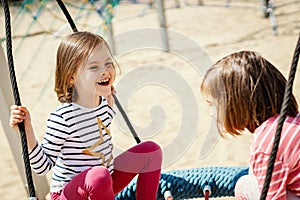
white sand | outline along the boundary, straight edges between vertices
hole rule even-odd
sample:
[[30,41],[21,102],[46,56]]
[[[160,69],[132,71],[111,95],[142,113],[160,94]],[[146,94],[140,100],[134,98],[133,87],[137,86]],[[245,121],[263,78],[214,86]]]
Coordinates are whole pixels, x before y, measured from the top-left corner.
[[[160,144],[164,151],[165,161],[163,171],[211,166],[248,166],[250,133],[245,133],[240,137],[234,138],[220,139],[215,147],[211,142],[204,143],[211,119],[204,97],[200,93],[199,87],[203,73],[196,71],[197,67],[205,70],[205,63],[198,54],[200,47],[207,53],[207,57],[214,61],[235,51],[244,50],[252,50],[257,51],[279,68],[282,73],[287,77],[289,72],[290,65],[300,28],[300,3],[292,0],[276,1],[276,16],[278,27],[278,36],[273,36],[270,20],[262,18],[262,14],[258,8],[260,1],[251,0],[232,1],[230,7],[225,7],[226,1],[204,1],[205,6],[197,6],[195,1],[183,1],[180,8],[175,8],[173,1],[167,0],[166,5],[167,25],[171,32],[177,34],[182,34],[187,41],[194,41],[197,46],[196,51],[178,40],[172,40],[170,47],[178,46],[185,50],[178,53],[169,53],[159,50],[144,48],[130,52],[133,48],[128,40],[120,41],[119,45],[129,46],[129,50],[120,56],[116,57],[122,71],[117,76],[116,85],[122,106],[128,103],[127,113],[143,140],[153,140]],[[13,44],[16,49],[20,43],[19,49],[15,50],[15,63],[22,104],[28,106],[31,111],[32,119],[38,138],[42,139],[48,114],[58,105],[53,88],[55,54],[60,38],[56,39],[49,35],[44,34],[24,39],[14,39]],[[158,16],[155,9],[149,9],[144,16],[138,16],[146,4],[132,4],[124,2],[115,9],[115,17],[113,21],[114,34],[130,37],[136,33],[129,35],[126,31],[137,30],[142,31],[144,35],[138,35],[135,39],[144,38],[150,42],[146,47],[154,47],[153,35],[145,32],[145,28],[159,28]],[[1,166],[0,175],[0,199],[26,199],[26,194],[6,138],[0,141]],[[64,19],[54,2],[48,4],[47,8],[30,29],[31,33],[47,29],[52,29],[56,31],[62,28],[61,36],[71,32],[67,24],[63,30],[65,23]],[[134,138],[123,132],[128,132],[126,126],[119,124],[123,122],[119,111],[118,115],[112,127],[113,137],[116,149],[123,150],[135,144]],[[100,18],[91,10],[89,15],[83,11],[77,25],[80,30],[86,30],[96,31],[95,26],[101,24]],[[30,13],[22,14],[22,22],[16,25],[13,34],[18,35],[24,34],[31,23]],[[160,120],[151,119],[150,109],[154,106],[159,106],[164,110],[165,117],[161,116],[158,110],[153,110],[154,116]],[[294,88],[298,101],[300,97],[300,82],[297,73]],[[4,17],[1,9],[0,30],[0,36],[4,37]],[[205,158],[200,158],[200,151],[206,144],[209,154]],[[158,128],[158,133],[141,129],[151,124],[152,120],[154,129]],[[178,75],[184,83],[168,73],[162,69],[170,69]],[[184,59],[192,57],[194,62],[203,66],[194,67]],[[141,76],[128,74],[140,72],[141,65],[148,69]],[[73,16],[79,16],[76,8],[69,8]],[[12,19],[16,18],[17,9],[11,8]],[[163,72],[161,77],[156,73],[158,64]],[[5,138],[4,129],[0,128],[0,135]],[[169,84],[159,82],[163,80],[171,80]],[[126,91],[131,93],[130,98],[126,98]],[[53,13],[57,14],[60,18],[53,18]],[[179,131],[182,126],[188,131]],[[210,137],[218,137],[214,132]],[[121,85],[125,79],[126,85]],[[159,125],[164,120],[163,126]],[[1,48],[5,48],[4,42]],[[184,114],[188,111],[188,117]],[[194,117],[199,118],[195,122]]]

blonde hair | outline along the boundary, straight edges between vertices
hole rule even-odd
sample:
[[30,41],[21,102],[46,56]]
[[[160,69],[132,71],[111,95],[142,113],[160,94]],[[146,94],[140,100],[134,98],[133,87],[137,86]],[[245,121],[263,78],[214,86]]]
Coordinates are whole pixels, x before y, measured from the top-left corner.
[[56,65],[55,80],[55,91],[57,95],[58,101],[62,103],[67,102],[71,102],[73,93],[74,82],[71,82],[72,78],[80,67],[85,63],[92,52],[96,47],[104,43],[110,52],[109,46],[103,38],[98,35],[88,32],[76,32],[71,34],[64,38],[62,42],[61,42],[57,51]]
[[[224,131],[229,133],[232,135],[240,135],[245,128],[252,132],[267,119],[279,113],[283,102],[286,80],[282,74],[271,63],[255,52],[247,51],[241,51],[227,56],[215,63],[205,74],[201,87],[201,92],[212,98],[213,103],[216,107],[217,115],[218,127],[221,135],[224,136]],[[298,112],[298,106],[294,94],[289,103],[287,115],[292,116],[296,116]]]

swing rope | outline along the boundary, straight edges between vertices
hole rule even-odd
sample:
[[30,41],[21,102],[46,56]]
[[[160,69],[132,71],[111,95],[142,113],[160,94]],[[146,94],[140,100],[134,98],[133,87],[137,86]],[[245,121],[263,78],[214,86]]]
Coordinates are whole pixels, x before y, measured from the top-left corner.
[[[15,104],[19,106],[21,105],[21,102],[17,83],[15,74],[13,57],[12,50],[11,30],[10,13],[8,2],[7,0],[0,0],[2,1],[5,17],[6,40],[6,42],[7,55],[9,70],[11,83]],[[24,165],[25,167],[25,171],[28,187],[29,196],[31,197],[35,197],[35,191],[32,176],[30,164],[29,160],[29,156],[27,142],[25,129],[24,122],[22,122],[18,124],[18,126],[21,137],[22,148]]]
[[293,82],[295,77],[300,51],[300,33],[299,36],[297,44],[294,53],[292,63],[288,80],[286,84],[283,102],[280,113],[274,141],[267,168],[265,181],[263,187],[262,194],[261,192],[260,200],[265,200],[269,189],[269,186],[271,181],[274,165],[278,150],[283,124],[285,120],[290,100],[291,100],[293,86]]
[[138,145],[141,141],[138,136],[129,119],[121,105],[119,101],[115,95],[113,95],[113,96],[115,100],[115,104],[117,105],[118,109],[123,117],[123,118],[125,121],[133,136],[137,143]]
[[78,32],[78,29],[77,29],[75,24],[65,5],[61,0],[57,0],[57,2],[64,14],[67,19],[67,20],[73,31],[74,32]]
[[[137,143],[140,143],[141,141],[138,136],[131,123],[126,113],[119,102],[117,97],[113,94],[113,96],[115,100],[116,105],[121,114],[127,125],[130,130],[130,131]],[[68,21],[73,31],[74,32],[78,32],[78,29],[77,29],[75,24],[72,18],[63,2],[60,0],[56,0],[64,14]]]

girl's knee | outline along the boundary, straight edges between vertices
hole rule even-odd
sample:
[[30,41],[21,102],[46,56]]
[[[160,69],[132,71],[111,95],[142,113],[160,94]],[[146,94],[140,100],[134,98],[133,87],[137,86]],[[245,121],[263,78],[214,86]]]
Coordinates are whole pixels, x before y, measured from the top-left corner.
[[143,146],[143,151],[146,151],[143,153],[147,153],[149,157],[155,158],[155,160],[160,161],[158,160],[162,160],[162,150],[160,146],[156,143],[152,141],[147,141],[140,144],[144,145]]
[[102,187],[100,188],[111,187],[112,185],[112,179],[109,171],[106,167],[100,166],[95,166],[97,167],[92,167],[88,172],[86,176],[86,185],[97,188]]
[[141,172],[149,172],[156,171],[161,169],[162,159],[162,150],[160,146],[156,143],[151,141],[147,141],[142,143],[143,147],[143,150],[146,151],[144,155],[145,155],[148,161],[148,163]]
[[[64,188],[59,198],[62,199],[86,199],[87,196],[92,197],[92,196],[101,197],[104,195],[109,197],[110,196],[114,197],[113,196],[112,185],[112,179],[109,171],[107,168],[100,166],[96,166],[98,167],[93,167],[86,170],[85,170],[73,178]],[[111,198],[100,198],[103,199],[113,199]],[[96,199],[94,198],[89,198],[92,199]]]
[[259,192],[258,185],[256,179],[254,175],[245,175],[238,179],[238,180],[235,187],[235,195],[236,199],[243,200],[254,200],[259,199]]
[[147,141],[143,142],[139,145],[143,145],[143,150],[147,152],[151,152],[155,151],[162,152],[161,147],[156,143],[152,141]]
[[85,183],[85,190],[89,197],[89,199],[100,199],[113,200],[114,196],[112,184],[112,178],[109,171],[106,167],[101,166],[97,166],[90,169],[87,174],[85,178],[86,178]]

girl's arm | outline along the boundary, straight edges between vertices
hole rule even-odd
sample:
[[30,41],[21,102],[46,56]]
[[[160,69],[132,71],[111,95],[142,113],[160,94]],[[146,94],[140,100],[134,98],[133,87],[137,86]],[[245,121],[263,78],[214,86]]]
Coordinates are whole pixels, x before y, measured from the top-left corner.
[[107,101],[109,106],[112,108],[115,102],[113,95],[114,93],[115,95],[116,91],[114,87],[112,86],[111,90],[111,94],[107,96],[105,96],[105,97]]
[[[51,169],[55,164],[55,162],[60,151],[61,146],[59,146],[55,149],[50,148],[46,145],[50,145],[52,148],[52,143],[47,144],[39,145],[34,132],[31,121],[30,113],[26,107],[13,105],[11,107],[10,126],[14,128],[18,128],[18,123],[24,121],[24,124],[25,128],[28,147],[29,153],[29,157],[32,169],[39,175],[43,175],[50,171]],[[58,141],[62,144],[64,142]],[[47,132],[45,136],[46,138],[47,136]],[[54,143],[57,141],[51,141]],[[42,146],[46,146],[46,150],[44,147]]]
[[26,135],[28,146],[29,151],[30,151],[36,146],[37,142],[33,129],[31,122],[30,112],[29,112],[27,108],[23,106],[18,106],[14,105],[12,106],[11,107],[10,126],[14,128],[18,128],[18,124],[24,121],[24,123]]

